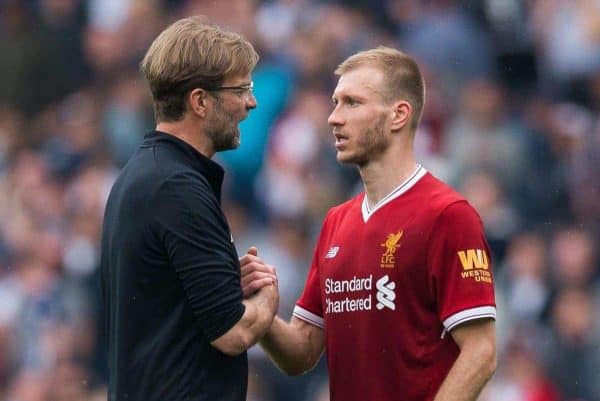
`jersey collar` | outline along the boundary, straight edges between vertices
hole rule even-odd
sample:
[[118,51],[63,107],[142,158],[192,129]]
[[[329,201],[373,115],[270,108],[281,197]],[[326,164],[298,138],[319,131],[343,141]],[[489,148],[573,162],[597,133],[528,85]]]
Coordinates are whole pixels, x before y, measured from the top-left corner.
[[368,201],[366,192],[363,198],[361,209],[362,211],[363,221],[365,222],[378,210],[407,191],[415,185],[427,172],[425,168],[418,164],[416,169],[411,176],[392,191],[371,208]]
[[186,142],[175,136],[164,132],[154,130],[146,134],[142,146],[152,146],[158,143],[167,143],[172,145],[182,157],[181,161],[200,173],[206,178],[213,190],[219,201],[221,197],[221,190],[224,177],[224,170],[219,164],[200,153],[196,149]]

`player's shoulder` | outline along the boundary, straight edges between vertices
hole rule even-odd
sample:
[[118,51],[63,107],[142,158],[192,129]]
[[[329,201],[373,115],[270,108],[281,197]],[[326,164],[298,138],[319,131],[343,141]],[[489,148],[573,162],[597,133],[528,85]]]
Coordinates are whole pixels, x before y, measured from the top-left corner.
[[466,198],[450,186],[430,173],[423,177],[425,189],[428,193],[428,205],[431,209],[432,214],[441,217],[445,220],[461,220],[468,218],[476,220],[480,220],[480,216],[474,207],[470,204]]
[[464,200],[464,197],[449,185],[429,172],[424,175],[420,183],[423,191],[427,191],[432,201],[442,204],[446,203],[446,204],[461,200]]
[[334,206],[329,209],[325,217],[325,221],[338,221],[338,220],[346,217],[351,214],[359,214],[361,209],[361,205],[364,197],[364,192],[362,192],[357,195],[342,203]]
[[428,206],[436,210],[440,211],[445,209],[452,205],[456,204],[469,207],[467,200],[458,192],[449,185],[428,172],[422,179],[420,183],[420,190],[427,194],[428,202],[427,201]]

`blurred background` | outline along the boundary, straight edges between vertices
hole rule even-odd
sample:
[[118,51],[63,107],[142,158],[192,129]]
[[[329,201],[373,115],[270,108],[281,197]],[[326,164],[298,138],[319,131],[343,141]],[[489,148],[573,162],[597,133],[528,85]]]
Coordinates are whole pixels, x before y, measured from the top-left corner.
[[[154,123],[149,93],[138,72],[138,63],[155,35],[171,22],[183,16],[202,14],[220,26],[241,32],[255,45],[262,58],[253,75],[258,106],[242,124],[242,146],[216,157],[227,168],[224,203],[239,253],[256,244],[261,255],[279,269],[281,296],[280,315],[287,319],[302,289],[318,231],[325,211],[361,190],[356,169],[337,165],[328,119],[336,65],[353,52],[382,44],[396,47],[416,56],[427,78],[427,102],[416,142],[418,161],[465,195],[481,214],[493,253],[498,308],[499,368],[480,400],[485,401],[600,401],[600,280],[599,275],[600,185],[600,0],[364,0],[346,1],[284,0],[0,0],[0,401],[70,401],[105,400],[105,345],[98,287],[99,244],[102,216],[107,194],[121,166]],[[328,401],[324,360],[314,371],[299,378],[289,378],[278,372],[256,346],[250,352],[249,401]]]

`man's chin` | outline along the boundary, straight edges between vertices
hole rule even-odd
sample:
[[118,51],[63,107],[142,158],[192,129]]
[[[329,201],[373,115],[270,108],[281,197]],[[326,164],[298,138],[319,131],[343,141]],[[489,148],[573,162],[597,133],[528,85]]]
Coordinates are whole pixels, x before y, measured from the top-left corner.
[[216,152],[219,152],[233,150],[237,149],[240,145],[240,142],[238,141],[234,143],[225,144],[221,146],[216,149]]
[[338,152],[336,156],[338,163],[343,164],[359,164],[363,161],[355,155],[349,154],[345,154],[341,152]]
[[237,135],[233,137],[227,142],[222,142],[216,146],[216,152],[226,151],[231,150],[237,149],[240,145],[241,144],[239,132]]

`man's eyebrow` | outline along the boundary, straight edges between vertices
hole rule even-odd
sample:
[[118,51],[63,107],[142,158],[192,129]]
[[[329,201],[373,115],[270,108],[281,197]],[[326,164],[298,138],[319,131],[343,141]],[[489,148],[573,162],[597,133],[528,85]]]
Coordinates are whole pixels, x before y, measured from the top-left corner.
[[332,96],[332,101],[335,102],[339,100],[350,100],[348,99],[355,100],[365,100],[365,96],[358,95],[354,94],[342,94],[340,95],[336,95]]

